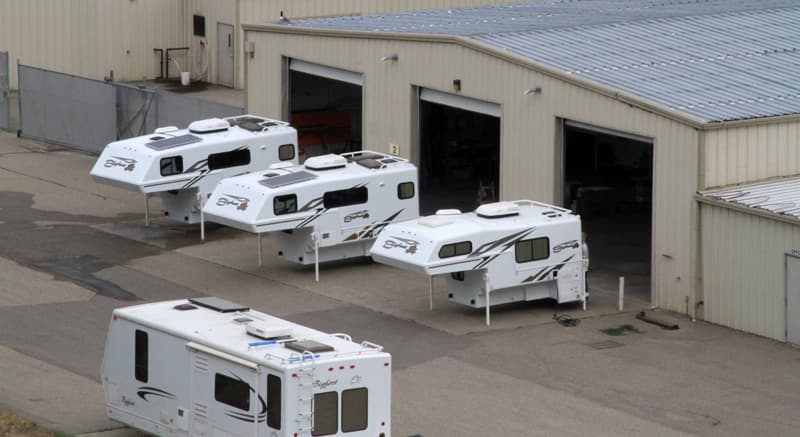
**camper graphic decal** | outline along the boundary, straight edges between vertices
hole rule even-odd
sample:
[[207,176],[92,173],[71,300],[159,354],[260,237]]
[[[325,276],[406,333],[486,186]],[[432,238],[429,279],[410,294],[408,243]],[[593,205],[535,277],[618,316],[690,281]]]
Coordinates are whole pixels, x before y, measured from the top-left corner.
[[368,210],[362,210],[346,215],[344,218],[344,222],[347,223],[360,218],[367,219],[370,217]]
[[315,380],[312,384],[313,387],[317,389],[323,390],[336,385],[338,384],[338,380],[335,380],[327,379],[323,381],[321,380]]
[[552,251],[554,253],[558,253],[563,250],[569,248],[577,248],[580,246],[577,240],[572,240],[553,246]]
[[116,167],[123,167],[125,171],[133,171],[137,162],[135,159],[120,157],[116,156],[112,156],[111,158],[106,160],[103,166],[107,168]]
[[354,233],[345,238],[344,241],[352,241],[362,239],[375,238],[385,227],[396,219],[405,209],[401,209],[384,220],[378,222],[374,222],[362,228],[362,230]]
[[392,236],[383,243],[383,248],[388,249],[392,249],[396,248],[405,249],[405,253],[415,254],[420,243],[411,239],[408,239]]
[[566,265],[574,256],[573,254],[565,259],[559,264],[551,267],[545,267],[540,270],[536,273],[525,278],[521,283],[525,283],[543,280],[547,275],[554,271],[558,271]]
[[217,200],[216,205],[222,207],[230,205],[235,206],[237,210],[243,211],[247,209],[249,204],[249,199],[245,197],[237,196],[229,194],[222,194],[226,197],[221,197]]
[[481,269],[489,263],[514,246],[518,242],[535,230],[535,226],[526,230],[521,231],[482,245],[466,257],[468,258],[479,257],[501,246],[503,247],[493,256],[484,257],[483,260],[474,266],[473,270]]
[[[187,182],[181,189],[186,189],[190,187],[198,182],[202,179],[208,174],[210,170],[208,167],[208,158],[196,162],[187,168],[182,174],[194,173],[199,171],[201,173]],[[242,150],[246,149],[245,145],[237,148],[228,152]]]
[[153,387],[140,387],[137,391],[137,395],[147,403],[151,400],[146,397],[150,396],[161,397],[169,399],[177,399],[176,396],[166,391]]
[[[232,418],[246,422],[253,423],[256,418],[258,422],[263,422],[266,420],[267,406],[265,401],[261,395],[258,396],[260,407],[257,417],[252,414],[240,412],[240,411],[231,410],[225,411],[225,415],[226,415]],[[256,393],[254,388],[244,380],[233,372],[229,372],[233,377],[246,384],[252,393]]]

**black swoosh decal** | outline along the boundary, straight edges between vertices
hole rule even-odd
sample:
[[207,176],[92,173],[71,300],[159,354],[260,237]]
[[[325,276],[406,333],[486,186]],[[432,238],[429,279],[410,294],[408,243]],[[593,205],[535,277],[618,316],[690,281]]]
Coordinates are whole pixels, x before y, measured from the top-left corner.
[[169,399],[177,399],[176,396],[166,391],[153,387],[140,387],[136,394],[145,401],[149,402],[146,396],[152,396],[161,397]]

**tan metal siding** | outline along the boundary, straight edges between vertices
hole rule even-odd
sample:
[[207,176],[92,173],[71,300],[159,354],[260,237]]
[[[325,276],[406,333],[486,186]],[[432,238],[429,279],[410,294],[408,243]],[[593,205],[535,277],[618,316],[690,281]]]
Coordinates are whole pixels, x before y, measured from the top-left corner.
[[[236,50],[235,54],[234,75],[235,80],[240,74],[240,68],[239,62],[243,52],[243,35],[239,27],[239,22],[237,14],[237,6],[238,0],[189,0],[188,12],[185,17],[187,33],[187,40],[191,49],[190,56],[192,79],[202,79],[213,83],[217,83],[217,23],[223,23],[233,25],[235,38],[234,45]],[[195,14],[204,16],[206,20],[206,37],[198,37],[193,35],[193,18]],[[200,45],[201,40],[206,43],[205,49]],[[202,58],[204,49],[207,59]],[[236,82],[235,86],[241,86],[241,82]]]
[[[281,64],[285,56],[365,73],[364,132],[364,147],[387,152],[389,143],[400,144],[402,155],[409,157],[412,143],[412,86],[420,86],[451,92],[453,79],[461,79],[463,95],[502,104],[503,116],[501,131],[501,197],[505,199],[525,198],[552,201],[555,175],[555,118],[560,117],[655,138],[654,255],[655,305],[682,312],[686,309],[685,297],[690,296],[694,272],[692,259],[694,236],[692,197],[697,187],[698,131],[682,124],[492,56],[456,44],[276,34],[265,32],[249,32],[247,37],[256,42],[256,57],[248,62],[247,100],[250,112],[276,117],[282,117]],[[523,96],[524,89],[542,86],[542,95]],[[399,55],[399,62],[381,62],[379,58],[394,53]]]
[[704,300],[704,318],[708,321],[779,340],[785,341],[786,318],[785,313],[785,253],[790,249],[800,247],[800,226],[790,224],[713,205],[702,204],[701,208],[702,248],[702,277]]
[[798,153],[798,138],[800,138],[800,121],[786,121],[751,126],[735,127],[705,131],[706,157],[705,179],[701,188],[710,188],[752,182],[770,178],[800,174],[800,153]]
[[11,86],[17,87],[16,58],[22,63],[78,75],[101,79],[113,69],[117,80],[134,80],[158,75],[158,58],[153,52],[153,48],[163,48],[183,45],[185,40],[184,0],[24,0],[0,0],[0,51],[8,51],[12,61]]

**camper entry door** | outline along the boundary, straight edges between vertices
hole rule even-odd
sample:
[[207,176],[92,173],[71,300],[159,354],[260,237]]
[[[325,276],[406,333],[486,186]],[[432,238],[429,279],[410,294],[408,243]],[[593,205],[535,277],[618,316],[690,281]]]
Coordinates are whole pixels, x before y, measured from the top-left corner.
[[192,364],[191,383],[190,387],[192,404],[191,434],[220,435],[256,436],[258,423],[264,421],[266,416],[266,404],[258,392],[257,365],[220,352],[194,349],[190,346]]

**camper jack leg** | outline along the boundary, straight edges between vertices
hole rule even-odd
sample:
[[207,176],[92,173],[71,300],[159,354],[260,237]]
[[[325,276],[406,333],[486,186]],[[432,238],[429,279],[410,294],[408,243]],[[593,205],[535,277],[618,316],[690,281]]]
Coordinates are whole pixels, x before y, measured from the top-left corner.
[[203,211],[204,203],[203,193],[199,192],[198,195],[198,203],[200,207],[200,219],[201,237],[201,241],[205,241],[204,215]]
[[262,257],[262,234],[258,232],[257,236],[258,252],[258,266],[261,267],[263,266]]
[[145,193],[144,195],[145,199],[145,226],[148,227],[150,226],[149,221],[149,193]]
[[312,234],[312,238],[314,242],[315,258],[315,278],[316,282],[319,282],[319,235],[316,231]]
[[433,288],[434,276],[430,276],[429,279],[429,310],[433,311]]
[[490,298],[491,286],[489,280],[488,273],[485,273],[484,276],[485,287],[486,303],[486,326],[490,326]]

